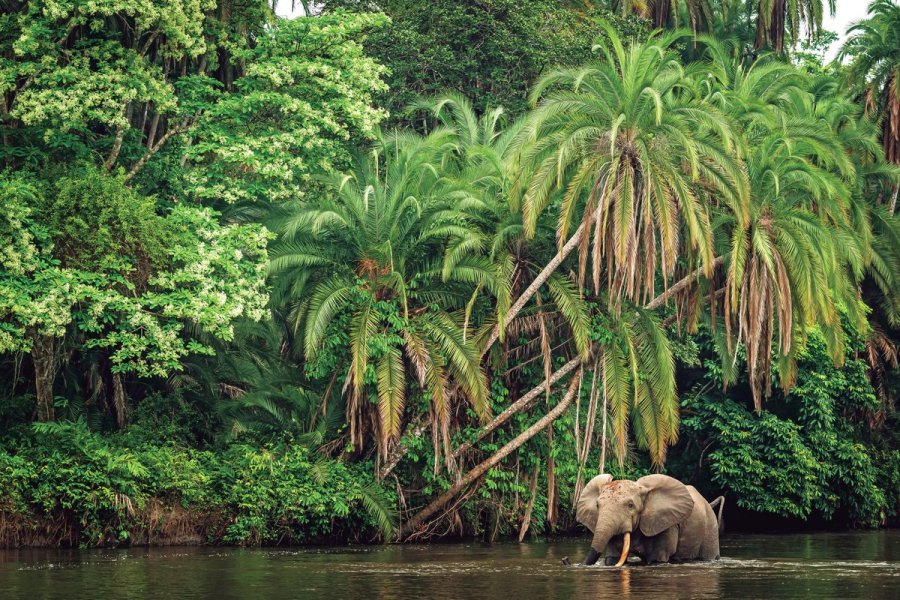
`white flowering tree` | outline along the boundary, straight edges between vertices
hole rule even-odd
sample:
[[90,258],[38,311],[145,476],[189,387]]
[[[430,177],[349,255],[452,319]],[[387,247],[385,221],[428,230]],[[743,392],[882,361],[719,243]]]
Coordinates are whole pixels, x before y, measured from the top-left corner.
[[247,3],[223,9],[213,0],[119,0],[100,2],[84,0],[32,0],[0,16],[0,158],[9,167],[76,158],[101,162],[107,171],[123,168],[127,182],[141,174],[140,185],[156,193],[161,187],[204,202],[277,201],[304,195],[312,175],[346,160],[349,140],[374,139],[375,129],[387,113],[373,106],[373,96],[387,88],[381,78],[385,69],[362,51],[365,32],[386,23],[384,15],[339,13],[314,18],[280,19],[265,2]]
[[264,284],[268,233],[261,227],[228,223],[208,207],[275,202],[308,194],[313,174],[344,163],[350,143],[372,137],[385,112],[372,107],[372,96],[384,89],[383,68],[363,53],[364,32],[387,21],[380,15],[334,14],[317,18],[279,19],[266,1],[226,3],[211,0],[9,0],[0,17],[0,352],[28,352],[34,369],[39,420],[53,419],[53,384],[64,358],[91,352],[101,354],[116,403],[124,397],[121,373],[160,377],[182,368],[182,359],[189,353],[212,352],[200,339],[230,340],[236,319],[262,319],[267,298]]
[[47,187],[21,177],[0,178],[0,308],[0,352],[30,352],[34,368],[38,420],[53,420],[53,385],[65,345],[78,349],[103,348],[108,352],[114,376],[128,371],[143,376],[164,376],[181,369],[181,359],[190,353],[212,352],[209,347],[184,330],[189,323],[192,330],[223,340],[231,340],[236,318],[263,319],[268,299],[265,286],[267,231],[258,225],[221,225],[215,212],[207,208],[178,205],[168,211],[160,211],[153,199],[140,196],[123,185],[121,179],[88,168]]

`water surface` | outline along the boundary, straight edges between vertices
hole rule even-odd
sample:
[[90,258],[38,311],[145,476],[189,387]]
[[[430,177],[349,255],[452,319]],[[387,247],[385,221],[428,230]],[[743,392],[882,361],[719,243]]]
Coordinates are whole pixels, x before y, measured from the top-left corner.
[[220,598],[225,599],[298,598],[473,599],[500,598],[506,600],[583,598],[659,598],[828,599],[900,599],[900,530],[838,534],[762,535],[725,536],[722,541],[722,561],[681,565],[606,567],[561,566],[560,558],[583,559],[589,538],[525,544],[451,544],[313,549],[163,548],[119,550],[64,551],[40,550],[0,551],[0,599]]

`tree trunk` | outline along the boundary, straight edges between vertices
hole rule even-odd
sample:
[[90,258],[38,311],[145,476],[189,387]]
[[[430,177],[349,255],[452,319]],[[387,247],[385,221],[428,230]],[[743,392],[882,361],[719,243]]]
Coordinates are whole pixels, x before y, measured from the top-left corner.
[[105,171],[110,171],[114,166],[120,152],[125,134],[125,127],[118,127],[111,151],[104,164]]
[[518,541],[521,543],[524,539],[530,526],[537,486],[539,471],[539,465],[534,469],[529,490],[530,495],[526,507],[524,518],[519,531]]
[[655,0],[653,7],[653,19],[654,27],[659,29],[666,28],[671,10],[671,0]]
[[546,519],[552,530],[555,530],[557,523],[558,512],[556,488],[555,465],[555,461],[553,455],[553,423],[547,426],[548,442],[547,477],[547,510]]
[[571,403],[577,391],[581,373],[577,373],[571,381],[567,392],[559,404],[525,431],[504,446],[493,455],[472,469],[457,483],[420,511],[401,528],[399,539],[403,539],[423,525],[427,519],[442,508],[462,490],[481,477],[490,469],[495,466],[562,415]]
[[[888,78],[883,91],[885,105],[885,113],[882,124],[882,136],[884,153],[886,161],[891,162],[896,164],[900,164],[900,98],[894,92],[895,83],[894,76]],[[896,187],[894,198],[896,199]],[[892,215],[894,207],[892,203]]]
[[430,421],[423,416],[409,424],[406,431],[401,435],[398,442],[389,454],[382,468],[378,474],[378,479],[383,479],[387,477],[399,463],[401,459],[405,456],[409,449],[407,445],[403,443],[407,431],[410,431],[413,439],[417,439],[428,428]]
[[763,48],[766,43],[766,38],[765,19],[763,13],[763,3],[761,0],[758,5],[758,12],[754,45],[754,48],[758,50]]
[[770,24],[769,37],[773,51],[780,55],[784,54],[785,48],[784,44],[785,30],[785,15],[786,9],[785,4],[785,0],[775,0]]
[[[578,245],[588,229],[588,223],[582,222],[574,234],[542,270],[535,279],[510,308],[503,320],[504,330],[512,322],[538,290],[544,285],[549,278],[569,255]],[[499,323],[493,330],[488,340],[482,348],[481,355],[484,356],[499,338],[500,327]]]
[[146,145],[148,150],[154,147],[156,135],[160,120],[160,114],[154,110],[154,115],[151,121],[150,129],[147,135],[147,140]]
[[114,372],[111,376],[112,385],[111,406],[113,410],[116,423],[119,429],[124,429],[127,421],[126,408],[127,397],[122,380],[121,375]]
[[59,365],[59,348],[60,338],[38,334],[33,334],[31,354],[35,375],[37,414],[37,420],[41,422],[48,422],[55,420],[54,407],[54,395],[53,390],[55,379]]
[[176,126],[171,128],[161,137],[159,141],[150,148],[132,167],[124,178],[124,182],[127,182],[140,172],[145,165],[166,143],[170,138],[185,131],[185,127]]
[[[684,289],[704,273],[705,268],[701,266],[696,269],[671,286],[644,306],[645,310],[653,310],[663,305],[672,296]],[[711,267],[713,270],[723,264],[725,256],[719,256],[713,260]]]
[[607,441],[608,398],[606,371],[604,367],[602,379],[603,393],[602,420],[600,466],[599,473],[605,473]]
[[773,51],[779,54],[784,54],[785,18],[786,9],[784,0],[774,0],[771,7],[771,12],[768,16],[764,14],[764,6],[766,3],[761,1],[758,6],[758,15],[755,44],[755,49],[761,49],[767,46]]

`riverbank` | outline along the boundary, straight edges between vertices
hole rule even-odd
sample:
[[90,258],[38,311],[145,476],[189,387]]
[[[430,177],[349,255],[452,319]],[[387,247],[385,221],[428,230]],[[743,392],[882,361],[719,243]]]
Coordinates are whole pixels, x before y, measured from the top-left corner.
[[7,447],[0,449],[0,547],[111,547],[135,545],[176,545],[211,544],[256,545],[377,541],[390,524],[390,512],[397,502],[389,490],[373,484],[370,465],[344,463],[317,457],[300,443],[256,446],[236,442],[216,449],[200,449],[171,444],[155,445],[134,435],[102,436],[91,432],[83,422],[74,422],[6,439]]
[[[206,450],[173,443],[159,444],[143,437],[148,429],[137,427],[126,433],[104,436],[90,431],[82,421],[19,432],[6,438],[6,446],[0,449],[0,548],[118,548],[144,546],[277,546],[381,543],[396,525],[394,509],[399,499],[390,482],[376,484],[371,462],[346,463],[321,457],[300,443],[265,444],[232,443]],[[728,531],[795,531],[806,528],[840,528],[840,523],[817,518],[806,521],[750,512],[729,501],[724,514]],[[505,522],[502,535],[489,519],[480,530],[471,521],[439,539],[515,539],[517,530]],[[580,532],[567,503],[561,501],[555,532],[562,535]],[[539,539],[549,539],[539,525],[534,531]]]

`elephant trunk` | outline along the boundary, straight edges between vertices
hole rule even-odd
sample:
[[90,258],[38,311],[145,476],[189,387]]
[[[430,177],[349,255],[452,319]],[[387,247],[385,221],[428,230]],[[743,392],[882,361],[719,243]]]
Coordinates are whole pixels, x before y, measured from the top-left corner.
[[598,521],[594,529],[594,534],[591,545],[590,551],[586,559],[584,564],[592,566],[604,552],[612,537],[620,532],[615,524],[605,523]]

